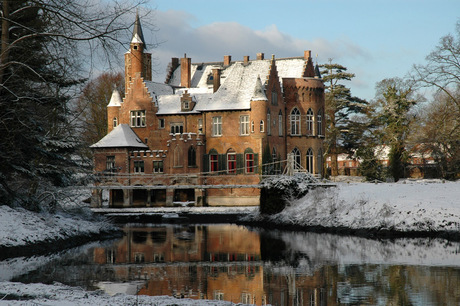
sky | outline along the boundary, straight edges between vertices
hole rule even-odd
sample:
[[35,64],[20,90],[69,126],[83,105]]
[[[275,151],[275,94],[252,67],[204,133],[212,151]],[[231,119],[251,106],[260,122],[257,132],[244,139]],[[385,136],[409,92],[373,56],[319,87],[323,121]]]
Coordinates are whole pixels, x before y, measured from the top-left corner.
[[351,89],[352,95],[369,100],[375,97],[375,84],[385,78],[396,77],[404,77],[414,64],[424,64],[426,56],[435,49],[441,37],[455,32],[456,24],[460,19],[460,0],[454,0],[302,0],[251,0],[215,1],[193,0],[152,0],[144,6],[154,12],[142,18],[140,23],[155,26],[155,31],[144,30],[145,39],[154,60],[154,80],[164,82],[166,68],[172,57],[191,57],[193,63],[216,61],[223,61],[224,55],[231,55],[233,60],[242,60],[244,55],[249,55],[251,59],[255,59],[257,53],[263,52],[268,59],[273,55],[277,58],[302,56],[304,50],[311,50],[315,60],[320,64],[327,63],[329,59],[348,68],[348,72],[354,73],[355,77],[352,81],[343,83]]

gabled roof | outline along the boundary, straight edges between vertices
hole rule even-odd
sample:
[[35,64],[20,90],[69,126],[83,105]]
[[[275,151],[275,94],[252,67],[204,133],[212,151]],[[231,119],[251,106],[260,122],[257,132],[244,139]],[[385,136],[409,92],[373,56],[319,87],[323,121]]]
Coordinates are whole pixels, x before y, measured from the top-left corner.
[[96,143],[90,146],[90,148],[105,148],[118,147],[131,148],[148,149],[148,146],[142,142],[132,129],[131,129],[129,125],[125,124],[121,124],[116,127],[108,134]]

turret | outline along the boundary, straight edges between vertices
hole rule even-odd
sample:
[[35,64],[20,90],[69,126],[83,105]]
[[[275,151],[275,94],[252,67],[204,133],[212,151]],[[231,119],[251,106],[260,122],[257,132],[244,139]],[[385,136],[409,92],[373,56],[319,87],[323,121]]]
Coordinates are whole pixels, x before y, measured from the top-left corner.
[[126,91],[130,86],[129,85],[134,77],[141,77],[145,80],[151,81],[152,77],[151,66],[151,53],[145,53],[146,47],[142,29],[140,22],[139,16],[140,15],[136,14],[136,19],[134,25],[133,31],[133,35],[130,43],[130,47],[129,51],[125,55],[125,87]]
[[121,106],[122,100],[120,94],[117,89],[114,89],[109,103],[107,106],[107,120],[108,128],[107,133],[110,133],[116,126],[120,124],[119,120],[119,114]]

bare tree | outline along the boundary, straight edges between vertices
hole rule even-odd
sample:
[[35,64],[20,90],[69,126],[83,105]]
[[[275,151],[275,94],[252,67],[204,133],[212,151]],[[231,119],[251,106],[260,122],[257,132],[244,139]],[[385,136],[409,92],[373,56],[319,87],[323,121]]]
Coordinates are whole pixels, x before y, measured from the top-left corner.
[[78,141],[69,124],[69,102],[77,93],[78,87],[85,79],[82,67],[90,65],[94,55],[98,54],[107,59],[119,42],[127,40],[134,18],[128,22],[126,16],[132,16],[134,9],[140,5],[143,0],[123,1],[63,0],[2,0],[0,4],[1,36],[0,55],[0,136],[0,196],[6,205],[16,203],[35,210],[39,209],[35,201],[43,190],[53,185],[62,185],[69,184],[69,178],[74,170],[71,157],[77,146]]

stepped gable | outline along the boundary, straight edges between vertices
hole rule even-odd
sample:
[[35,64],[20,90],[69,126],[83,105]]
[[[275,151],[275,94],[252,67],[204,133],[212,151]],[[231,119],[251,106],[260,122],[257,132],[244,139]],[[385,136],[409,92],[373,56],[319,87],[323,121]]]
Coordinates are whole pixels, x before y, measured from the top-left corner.
[[131,148],[148,149],[148,146],[142,142],[132,129],[130,128],[128,124],[121,124],[116,127],[108,134],[96,143],[90,146],[90,148],[112,148],[116,147]]

